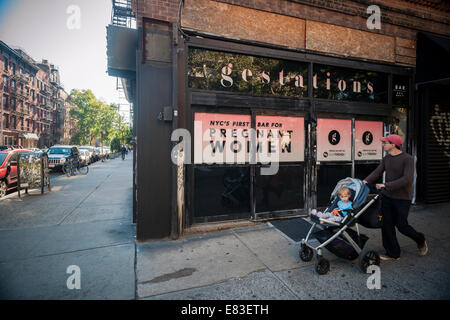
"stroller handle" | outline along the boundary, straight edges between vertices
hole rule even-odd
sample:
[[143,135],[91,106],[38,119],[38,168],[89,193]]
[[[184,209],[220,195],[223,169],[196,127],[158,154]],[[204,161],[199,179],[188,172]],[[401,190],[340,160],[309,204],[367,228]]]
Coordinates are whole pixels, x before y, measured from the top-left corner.
[[386,189],[385,187],[384,187],[379,190],[376,188],[376,184],[367,184],[368,188],[369,187],[370,191],[371,192],[369,193],[376,194],[382,195],[383,193]]

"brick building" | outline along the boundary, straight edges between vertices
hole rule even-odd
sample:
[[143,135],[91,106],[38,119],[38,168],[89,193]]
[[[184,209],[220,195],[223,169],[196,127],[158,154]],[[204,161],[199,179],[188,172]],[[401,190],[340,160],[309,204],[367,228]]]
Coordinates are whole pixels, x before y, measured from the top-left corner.
[[28,59],[9,47],[4,43],[0,41],[1,63],[1,72],[0,72],[2,91],[2,138],[1,145],[19,145],[25,147],[36,147],[38,138],[36,127],[35,113],[36,109],[36,88],[34,84],[36,81],[36,75],[39,69]]
[[64,131],[64,118],[59,117],[61,113],[65,114],[70,105],[67,93],[65,93],[59,82],[59,74],[56,68],[45,60],[40,63],[35,62],[27,53],[20,49],[13,49],[0,40],[0,64],[1,70],[0,74],[2,87],[3,111],[1,120],[3,124],[2,131],[3,136],[1,144],[8,146],[20,146],[26,148],[36,147],[40,148],[47,147],[57,143],[62,143],[64,139],[64,133],[58,133]]
[[[381,135],[399,133],[405,139],[404,150],[417,157],[416,171],[417,175],[415,201],[437,202],[449,200],[450,181],[442,176],[450,174],[448,123],[450,108],[445,94],[448,90],[450,75],[449,59],[450,5],[444,0],[380,0],[376,1],[354,0],[330,1],[308,0],[135,0],[131,1],[113,1],[115,15],[128,15],[130,6],[136,18],[137,30],[113,25],[108,26],[108,74],[125,79],[129,99],[135,106],[134,116],[137,144],[134,208],[138,239],[176,237],[199,223],[242,219],[255,221],[304,215],[312,208],[325,206],[337,181],[348,176],[362,179],[377,166],[383,154],[378,142]],[[221,137],[253,129],[262,143],[276,143],[272,134],[278,134],[281,148],[278,174],[267,176],[261,173],[262,161],[253,162],[245,158],[242,162],[225,163],[205,161],[201,151],[227,154],[225,142],[211,133],[221,133]],[[189,162],[180,167],[171,162],[171,134],[175,128],[186,128],[191,134],[192,151],[183,146],[184,155]],[[231,140],[231,153],[241,151],[241,145]],[[281,129],[272,132],[270,126],[288,129],[288,141]],[[210,134],[210,141],[203,141],[205,132]],[[195,131],[200,123],[204,131]]]

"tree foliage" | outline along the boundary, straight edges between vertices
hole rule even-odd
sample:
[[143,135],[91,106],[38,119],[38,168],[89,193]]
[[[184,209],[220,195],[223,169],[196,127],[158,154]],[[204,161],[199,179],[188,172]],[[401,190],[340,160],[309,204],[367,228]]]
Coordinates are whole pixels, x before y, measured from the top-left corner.
[[78,129],[77,133],[72,140],[72,143],[80,145],[93,145],[100,141],[104,145],[110,145],[112,138],[117,138],[124,143],[128,143],[130,132],[129,126],[123,122],[123,118],[119,113],[119,106],[114,104],[108,104],[97,99],[91,90],[79,90],[73,89],[70,94],[71,99],[75,106],[71,111],[71,115],[77,119]]

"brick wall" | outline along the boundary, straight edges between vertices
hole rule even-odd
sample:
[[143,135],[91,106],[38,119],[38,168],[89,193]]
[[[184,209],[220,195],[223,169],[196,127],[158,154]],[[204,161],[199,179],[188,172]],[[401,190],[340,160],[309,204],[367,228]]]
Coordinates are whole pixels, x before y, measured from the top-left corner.
[[[418,31],[423,31],[446,35],[450,34],[450,9],[447,5],[442,8],[436,8],[401,0],[244,0],[185,0],[181,23],[184,28],[230,37],[325,53],[407,65],[415,65],[416,53],[416,36]],[[179,0],[134,0],[135,9],[138,13],[138,25],[143,16],[172,22],[177,21]],[[367,7],[372,4],[380,5],[381,13],[381,30],[368,30],[367,25]]]
[[183,28],[200,30],[219,35],[223,35],[229,37],[256,41],[297,48],[304,48],[305,20],[285,16],[268,12],[257,10],[206,0],[185,0],[185,7],[182,12],[182,24]]
[[160,20],[172,22],[176,22],[178,20],[178,16],[179,0],[133,0],[132,5],[133,11],[135,12],[137,20],[137,26],[140,27],[142,23],[142,17],[145,17]]
[[415,4],[408,1],[400,0],[295,0],[214,0],[214,1],[272,12],[304,19],[317,21],[367,31],[366,22],[368,15],[366,11],[368,6],[374,4],[379,6],[381,10],[381,18],[382,26],[381,30],[374,30],[369,32],[378,33],[393,36],[398,36],[408,39],[415,39],[416,31],[423,31],[446,35],[450,34],[450,1],[446,6],[447,10],[440,10],[427,6]]

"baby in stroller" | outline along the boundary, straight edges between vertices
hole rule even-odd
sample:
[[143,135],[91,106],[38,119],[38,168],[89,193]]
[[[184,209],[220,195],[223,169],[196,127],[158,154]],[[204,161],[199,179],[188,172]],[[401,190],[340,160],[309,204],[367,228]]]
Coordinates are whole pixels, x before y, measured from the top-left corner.
[[[312,226],[304,239],[302,239],[299,254],[301,260],[306,262],[312,260],[315,254],[317,259],[315,266],[316,271],[320,274],[325,274],[329,271],[330,265],[329,261],[323,256],[323,248],[325,248],[337,256],[350,261],[354,260],[359,257],[358,263],[361,271],[365,273],[370,265],[379,265],[381,259],[376,251],[369,247],[365,247],[369,238],[365,235],[359,232],[358,224],[368,228],[380,228],[379,208],[381,194],[373,194],[369,195],[370,189],[361,180],[348,177],[339,181],[333,191],[330,198],[331,202],[329,207],[324,210],[324,213],[311,214],[310,219]],[[316,238],[321,244],[315,247],[310,241],[311,238]],[[338,213],[339,217],[334,215],[333,211]],[[326,215],[329,218],[321,218]],[[352,229],[353,225],[356,229],[356,231]],[[316,227],[320,228],[317,232]]]
[[337,203],[338,208],[333,209],[331,212],[326,212],[324,213],[315,209],[314,208],[311,212],[312,215],[316,215],[317,217],[329,220],[329,221],[338,222],[342,221],[347,215],[352,208],[352,202],[350,199],[352,195],[350,189],[344,186],[339,188],[337,193],[340,199]]

